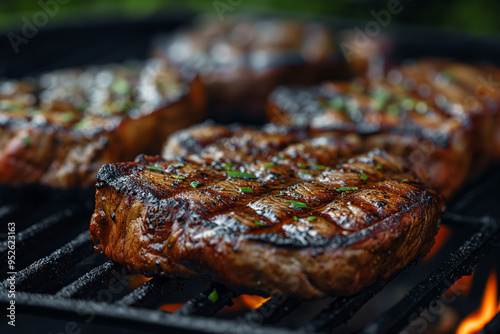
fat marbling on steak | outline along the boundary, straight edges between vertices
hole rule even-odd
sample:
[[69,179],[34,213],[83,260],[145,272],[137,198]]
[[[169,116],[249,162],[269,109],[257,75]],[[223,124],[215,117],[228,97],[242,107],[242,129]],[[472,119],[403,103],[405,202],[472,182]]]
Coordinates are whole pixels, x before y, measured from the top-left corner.
[[[89,229],[97,251],[133,270],[148,275],[160,275],[209,278],[233,286],[307,298],[317,298],[332,294],[345,295],[356,293],[377,280],[387,278],[427,253],[433,245],[443,207],[441,198],[412,174],[400,158],[379,150],[357,155],[335,148],[335,138],[302,139],[300,133],[276,128],[263,131],[257,141],[244,136],[245,129],[238,130],[229,138],[215,140],[198,153],[171,160],[142,155],[133,162],[105,164],[97,175],[96,205]],[[222,159],[245,144],[247,155],[241,154],[230,161]],[[210,141],[210,127],[206,127],[204,139]]]

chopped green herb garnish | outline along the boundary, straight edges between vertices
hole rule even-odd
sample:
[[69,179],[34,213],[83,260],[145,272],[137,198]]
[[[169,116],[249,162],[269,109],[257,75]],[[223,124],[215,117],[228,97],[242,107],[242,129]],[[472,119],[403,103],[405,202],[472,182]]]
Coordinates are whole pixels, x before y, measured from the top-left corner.
[[388,106],[386,110],[389,115],[395,116],[399,115],[399,108],[396,104],[392,104]]
[[357,187],[339,187],[334,189],[339,192],[346,191],[350,191],[359,190],[359,188]]
[[299,163],[298,166],[300,168],[307,168],[308,166],[308,164],[303,163]]
[[311,166],[315,169],[320,170],[325,170],[325,166],[321,165],[314,164]]
[[298,217],[297,216],[293,216],[293,220],[296,221],[298,221]]
[[152,166],[147,166],[146,168],[153,171],[158,171],[163,172],[164,170],[163,168]]
[[313,174],[306,172],[301,172],[303,171],[299,172],[299,174],[311,177],[313,177]]
[[82,119],[74,125],[74,128],[78,129],[82,129],[87,127],[91,124],[90,119],[86,118],[84,118]]
[[176,174],[172,174],[171,176],[170,174],[170,177],[175,178],[180,180],[184,180],[185,178],[185,176],[180,175]]
[[31,146],[31,141],[29,137],[26,136],[22,138],[23,143],[25,147],[27,147]]
[[197,181],[192,181],[190,184],[191,187],[193,188],[197,188],[201,183]]
[[278,193],[280,194],[276,194],[276,196],[284,196],[284,193]]
[[402,179],[404,180],[400,180],[405,183],[409,183],[409,180],[407,179]]
[[224,169],[228,171],[232,169],[233,165],[234,164],[227,163],[223,163],[222,162],[221,167]]
[[245,187],[241,187],[239,188],[241,192],[245,192],[252,193],[254,192],[252,188]]
[[215,290],[210,293],[209,298],[212,302],[212,303],[216,303],[219,298],[218,294],[216,290]]
[[248,178],[255,179],[256,177],[254,174],[241,172],[237,171],[228,171],[228,176],[238,178]]
[[180,163],[174,166],[174,167],[178,168],[181,167],[185,167],[185,164],[184,163]]
[[364,172],[365,171],[361,171],[361,179],[365,181],[369,178],[368,177]]
[[317,219],[317,217],[313,216],[311,216],[307,218],[307,221],[313,221]]
[[70,112],[65,112],[67,113],[62,113],[60,116],[60,120],[63,122],[69,122],[73,121],[75,117],[74,113]]
[[290,200],[284,200],[287,202],[291,204],[292,206],[300,208],[307,208],[307,205],[304,203],[296,201]]
[[126,94],[131,90],[131,86],[128,81],[127,81],[124,79],[119,79],[112,83],[112,84],[110,88],[113,93],[122,95]]
[[254,221],[254,224],[260,226],[265,226],[265,224],[261,221]]
[[281,160],[284,160],[288,158],[285,156],[279,156],[277,157]]
[[264,164],[264,166],[263,166],[265,169],[273,167],[276,165],[274,162],[271,162]]
[[383,169],[382,165],[378,164],[374,167],[378,170],[382,170]]
[[335,96],[330,102],[330,106],[335,109],[341,110],[345,109],[345,104],[346,106],[345,100],[343,96]]

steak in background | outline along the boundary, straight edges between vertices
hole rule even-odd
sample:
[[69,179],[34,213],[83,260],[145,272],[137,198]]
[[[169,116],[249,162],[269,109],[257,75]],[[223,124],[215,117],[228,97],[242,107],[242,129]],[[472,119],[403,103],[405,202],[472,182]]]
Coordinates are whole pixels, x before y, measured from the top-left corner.
[[493,67],[462,64],[444,60],[423,60],[393,68],[385,77],[374,80],[362,77],[349,82],[326,82],[319,86],[307,87],[290,86],[277,88],[270,96],[267,110],[269,119],[275,123],[309,128],[312,133],[334,133],[338,135],[356,133],[362,137],[363,150],[379,148],[407,158],[419,177],[427,182],[448,199],[457,188],[461,186],[471,171],[482,167],[500,154],[500,117],[498,109],[500,105],[500,90],[493,90],[482,83],[481,78],[500,78],[499,70]]
[[171,66],[160,60],[151,60],[145,63],[64,70],[47,73],[36,79],[0,82],[0,184],[40,184],[64,188],[94,185],[98,169],[105,163],[130,160],[141,153],[158,154],[168,134],[204,119],[205,102],[204,91],[198,76],[182,75]]
[[205,124],[176,134],[165,147],[164,154],[181,155],[174,160],[166,160],[159,157],[140,156],[134,162],[105,164],[97,175],[95,211],[91,219],[90,233],[98,251],[133,270],[148,275],[159,275],[210,278],[237,287],[308,298],[317,298],[332,294],[345,295],[354,294],[379,279],[385,279],[426,254],[433,245],[444,203],[435,192],[416,178],[405,163],[394,155],[377,150],[355,156],[356,145],[328,135],[307,139],[305,131],[270,125],[262,130],[235,127],[227,128]]
[[342,55],[337,49],[334,33],[328,26],[317,23],[309,23],[292,19],[239,16],[228,18],[222,22],[218,18],[205,16],[199,18],[191,28],[184,28],[175,33],[157,38],[153,46],[154,57],[166,58],[180,68],[187,68],[200,74],[203,82],[206,86],[209,99],[209,109],[212,113],[210,117],[225,123],[239,121],[255,123],[264,121],[265,117],[264,111],[267,96],[276,86],[284,84],[311,84],[328,79],[346,79],[352,77],[351,70]]

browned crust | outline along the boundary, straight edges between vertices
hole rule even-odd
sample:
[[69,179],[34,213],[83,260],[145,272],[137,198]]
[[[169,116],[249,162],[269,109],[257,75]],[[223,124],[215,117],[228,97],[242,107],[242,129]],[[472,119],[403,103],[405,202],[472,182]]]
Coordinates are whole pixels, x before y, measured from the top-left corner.
[[[348,233],[347,241],[338,243],[339,227],[323,217],[319,217],[311,224],[319,232],[322,226],[332,233],[328,242],[320,245],[308,244],[301,247],[281,245],[273,242],[260,241],[238,234],[221,233],[206,224],[206,219],[222,213],[208,208],[185,208],[175,200],[171,200],[168,195],[170,187],[156,177],[145,180],[137,170],[139,162],[107,165],[99,173],[96,197],[96,208],[91,220],[90,233],[98,250],[117,262],[125,264],[131,269],[142,273],[211,278],[227,284],[259,290],[271,293],[281,293],[307,299],[323,297],[330,294],[341,295],[353,294],[379,279],[385,279],[427,253],[433,245],[438,226],[437,222],[443,209],[442,201],[431,191],[421,185],[408,174],[394,174],[395,179],[383,176],[381,181],[345,197],[334,199],[337,206],[342,207],[371,196],[378,191],[387,191],[391,199],[393,213],[384,218]],[[394,158],[389,156],[383,167],[388,171],[392,168],[400,169],[390,165]],[[366,208],[360,219],[367,220],[372,209],[364,204]],[[295,224],[289,216],[286,224],[293,225],[307,222],[300,220]],[[148,160],[156,163],[163,167],[162,160]]]

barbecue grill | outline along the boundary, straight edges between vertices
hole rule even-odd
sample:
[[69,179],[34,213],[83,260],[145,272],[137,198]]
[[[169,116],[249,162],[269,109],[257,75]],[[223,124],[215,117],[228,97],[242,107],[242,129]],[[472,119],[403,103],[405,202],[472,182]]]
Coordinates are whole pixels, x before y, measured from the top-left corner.
[[[1,254],[7,254],[6,222],[16,222],[16,262],[14,271],[8,268],[6,255],[0,258],[0,303],[4,311],[9,305],[10,272],[15,272],[15,287],[16,315],[40,316],[71,321],[60,327],[68,332],[76,332],[81,326],[104,325],[93,329],[124,328],[155,332],[172,331],[186,333],[293,333],[342,331],[342,325],[358,313],[369,302],[406,272],[418,267],[406,269],[387,281],[380,281],[354,296],[330,298],[321,302],[321,308],[314,314],[304,317],[291,326],[284,320],[304,308],[304,302],[278,295],[274,296],[258,308],[229,316],[219,316],[220,311],[242,292],[217,283],[203,281],[156,277],[131,290],[123,286],[131,274],[122,266],[95,252],[87,229],[93,208],[93,190],[58,190],[35,187],[13,188],[3,186],[0,190],[0,219],[2,223]],[[451,251],[442,252],[432,270],[410,289],[403,298],[389,306],[382,314],[364,324],[361,333],[394,333],[410,325],[412,317],[428,307],[464,275],[470,275],[482,258],[494,259],[494,254],[500,246],[500,210],[498,206],[500,178],[498,163],[471,179],[449,203],[442,222],[452,230],[468,237],[455,243]],[[90,27],[97,39],[94,44],[102,52],[90,51],[86,54],[76,53],[70,46],[56,47],[57,42],[61,36],[70,38],[69,44],[80,42],[88,28],[76,28],[70,33],[57,30],[47,32],[34,39],[30,48],[49,49],[44,41],[67,55],[50,64],[35,64],[27,69],[16,66],[19,61],[3,53],[0,58],[12,64],[4,69],[4,75],[19,76],[64,66],[125,60],[126,56],[145,57],[139,50],[147,50],[143,42],[160,30],[169,30],[188,19],[183,15],[160,21],[152,19],[131,25],[109,23]],[[400,57],[429,55],[434,56],[455,55],[464,60],[478,60],[478,53],[485,59],[500,59],[500,47],[485,40],[471,40],[469,49],[476,47],[473,53],[464,52],[462,36],[406,29],[401,30],[401,43],[396,43],[396,55]],[[186,303],[175,312],[164,312],[157,307],[184,292],[189,296]],[[484,327],[482,333],[500,333],[500,314]],[[102,50],[115,50],[103,57]],[[420,38],[408,39],[408,34],[415,34]],[[336,24],[348,26],[354,23],[344,22]],[[433,33],[433,40],[430,46],[428,37]],[[29,58],[27,50],[20,58]],[[6,329],[5,318],[0,326]],[[122,36],[116,40],[109,37]]]

